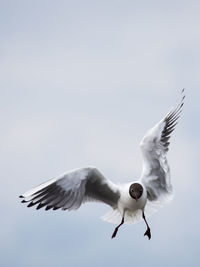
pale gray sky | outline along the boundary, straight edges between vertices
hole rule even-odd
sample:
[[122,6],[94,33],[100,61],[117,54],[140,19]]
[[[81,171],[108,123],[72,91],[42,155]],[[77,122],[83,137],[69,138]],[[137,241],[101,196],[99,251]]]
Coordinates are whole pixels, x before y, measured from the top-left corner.
[[[169,267],[199,266],[198,248],[200,240],[199,192],[199,145],[200,51],[200,32],[199,1],[128,1],[124,0],[90,1],[57,1],[49,0],[11,1],[0,1],[0,113],[1,129],[0,133],[1,161],[1,193],[0,265],[6,267],[40,267],[67,266],[74,267],[85,266],[89,267],[112,266],[158,266]],[[121,228],[117,240],[110,239],[114,226],[98,219],[110,208],[103,205],[92,203],[85,205],[75,212],[57,212],[29,209],[20,203],[18,196],[28,189],[67,170],[88,165],[95,165],[107,177],[116,182],[122,182],[138,179],[141,171],[141,157],[139,149],[139,143],[146,130],[159,121],[180,98],[180,90],[186,87],[186,101],[180,122],[171,139],[170,151],[168,155],[174,187],[175,197],[171,204],[162,209],[148,220],[152,230],[152,240],[148,241],[143,235],[146,226],[142,223]]]

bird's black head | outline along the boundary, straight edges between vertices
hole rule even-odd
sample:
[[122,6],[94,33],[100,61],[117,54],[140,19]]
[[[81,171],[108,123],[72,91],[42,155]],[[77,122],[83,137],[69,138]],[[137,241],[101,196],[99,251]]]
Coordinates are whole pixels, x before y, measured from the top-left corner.
[[133,183],[133,185],[132,183],[129,189],[129,192],[130,196],[136,200],[137,200],[141,197],[143,192],[143,188],[141,184],[137,183]]

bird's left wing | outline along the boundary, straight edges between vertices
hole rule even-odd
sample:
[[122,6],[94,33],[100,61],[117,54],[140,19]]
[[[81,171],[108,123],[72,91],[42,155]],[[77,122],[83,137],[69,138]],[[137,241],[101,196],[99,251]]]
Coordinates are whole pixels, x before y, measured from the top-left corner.
[[[143,158],[143,169],[142,174],[140,180],[145,186],[147,190],[147,210],[149,206],[153,206],[157,209],[158,206],[163,204],[168,200],[172,199],[172,187],[170,179],[170,173],[169,166],[167,161],[166,156],[168,150],[170,135],[173,131],[176,125],[181,112],[184,101],[185,96],[184,94],[180,103],[177,107],[172,109],[162,120],[149,130],[142,140],[140,144],[141,149]],[[185,91],[183,89],[182,93]],[[149,212],[152,213],[152,211]]]
[[117,204],[120,194],[117,185],[113,184],[110,180],[106,179],[96,168],[92,167],[88,167],[82,168],[76,170],[70,171],[56,178],[50,180],[26,192],[19,197],[24,198],[22,201],[24,203],[29,202],[28,207],[32,206],[37,205],[37,210],[43,207],[47,210],[51,209],[55,210],[61,208],[64,210],[69,209],[67,210],[75,209],[79,208],[81,204],[87,201],[100,201],[105,203],[109,205],[114,208]]

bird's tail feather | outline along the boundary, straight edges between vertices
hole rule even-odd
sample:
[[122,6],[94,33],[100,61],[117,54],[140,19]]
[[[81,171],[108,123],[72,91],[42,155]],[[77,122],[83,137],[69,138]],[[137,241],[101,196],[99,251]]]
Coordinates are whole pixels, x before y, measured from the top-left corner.
[[[119,210],[118,209],[114,209],[112,210],[111,210],[101,217],[101,219],[110,223],[117,224],[119,224],[120,223],[122,219],[122,215],[121,215]],[[138,210],[133,212],[127,211],[125,213],[125,220],[124,218],[125,223],[130,224],[136,223],[140,221],[142,218],[142,211],[140,210]]]
[[111,210],[102,216],[101,219],[110,223],[117,224],[119,224],[121,221],[122,217],[118,209],[113,209]]

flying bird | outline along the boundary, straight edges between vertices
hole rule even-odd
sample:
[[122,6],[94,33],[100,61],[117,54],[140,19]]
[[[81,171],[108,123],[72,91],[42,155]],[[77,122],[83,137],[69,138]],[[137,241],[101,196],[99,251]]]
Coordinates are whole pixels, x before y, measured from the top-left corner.
[[114,230],[111,238],[115,237],[120,226],[125,223],[135,223],[143,219],[147,227],[144,235],[151,239],[151,231],[148,223],[145,217],[152,214],[161,206],[172,199],[172,186],[170,178],[170,169],[166,157],[169,145],[170,136],[174,129],[178,121],[184,102],[184,88],[182,91],[182,98],[179,104],[169,112],[166,116],[147,132],[140,143],[143,160],[143,166],[141,175],[138,180],[120,184],[115,184],[107,178],[95,167],[85,167],[69,171],[55,178],[51,179],[32,189],[24,193],[20,197],[23,203],[28,203],[28,208],[37,205],[36,210],[45,207],[45,210],[54,209],[71,210],[78,209],[84,203],[90,201],[99,201],[111,206],[112,210],[102,217],[104,220],[118,225]]

